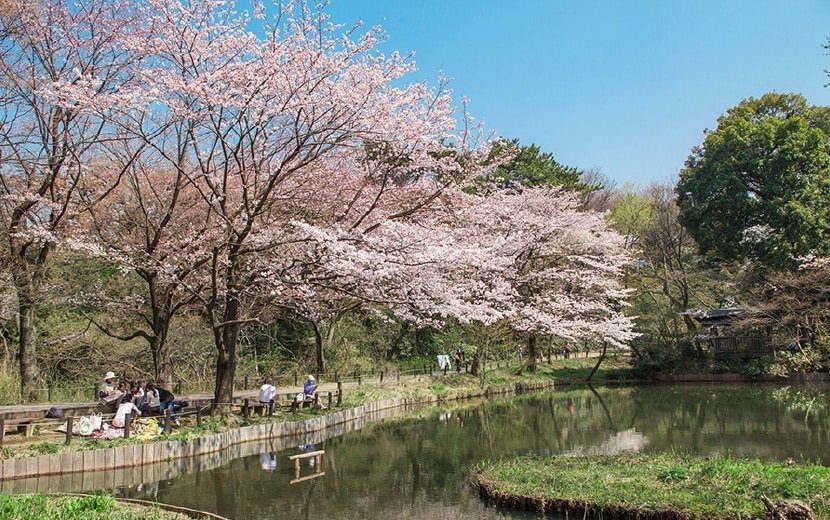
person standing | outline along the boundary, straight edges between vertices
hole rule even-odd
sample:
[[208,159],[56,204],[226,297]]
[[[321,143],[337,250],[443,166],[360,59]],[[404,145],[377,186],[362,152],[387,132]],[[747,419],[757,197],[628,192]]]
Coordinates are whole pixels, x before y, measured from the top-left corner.
[[572,344],[568,341],[567,340],[564,346],[564,358],[567,359],[569,358],[573,348]]
[[462,364],[463,356],[460,350],[460,349],[455,352],[454,359],[457,373],[460,373]]

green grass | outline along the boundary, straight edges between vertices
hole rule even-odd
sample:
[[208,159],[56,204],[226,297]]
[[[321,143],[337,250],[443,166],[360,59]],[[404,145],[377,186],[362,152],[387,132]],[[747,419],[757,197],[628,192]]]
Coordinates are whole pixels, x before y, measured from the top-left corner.
[[[561,380],[571,380],[584,381],[588,376],[596,363],[597,358],[571,358],[566,360],[559,360],[554,362],[553,365],[546,365],[544,369],[544,375]],[[595,374],[591,379],[596,381],[605,380],[624,380],[633,378],[634,374],[629,364],[627,359],[609,357],[604,360]]]
[[180,515],[163,511],[157,508],[144,508],[121,505],[110,496],[60,497],[48,497],[44,495],[29,495],[21,496],[0,494],[0,518],[7,520],[51,520],[55,519],[66,520],[178,520],[184,518]]
[[760,497],[765,496],[774,501],[785,499],[799,500],[811,506],[821,519],[830,517],[830,467],[765,462],[755,459],[729,458],[704,458],[667,454],[650,456],[642,455],[615,457],[524,457],[508,461],[483,463],[477,470],[476,481],[494,497],[527,497],[549,505],[553,501],[573,501],[583,504],[593,504],[597,509],[621,508],[682,511],[690,518],[731,518],[758,517],[765,509]]

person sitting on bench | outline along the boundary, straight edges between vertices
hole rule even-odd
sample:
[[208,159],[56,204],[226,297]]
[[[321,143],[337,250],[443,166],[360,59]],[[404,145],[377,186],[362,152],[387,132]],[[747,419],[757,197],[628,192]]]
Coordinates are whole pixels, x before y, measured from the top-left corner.
[[122,395],[115,383],[116,374],[112,371],[108,371],[104,376],[104,380],[100,387],[98,396],[101,400],[101,404],[106,405],[113,405],[118,403]]
[[308,375],[306,382],[304,383],[303,392],[304,396],[306,400],[311,400],[314,404],[316,406],[320,408],[325,408],[320,401],[317,392],[318,385],[315,383],[315,379],[313,375]]
[[273,378],[269,375],[265,380],[259,391],[259,403],[268,406],[276,396],[277,390],[273,383]]
[[153,392],[157,393],[159,401],[159,411],[163,416],[166,410],[169,410],[171,419],[176,426],[180,426],[180,423],[174,414],[175,401],[175,397],[173,393],[166,389],[159,387],[152,383],[149,383],[146,388],[148,393]]

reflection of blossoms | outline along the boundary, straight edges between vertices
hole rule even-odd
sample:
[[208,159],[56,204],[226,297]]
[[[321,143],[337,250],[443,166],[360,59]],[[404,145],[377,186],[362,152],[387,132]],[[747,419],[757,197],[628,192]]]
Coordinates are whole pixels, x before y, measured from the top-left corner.
[[622,453],[638,453],[644,448],[648,441],[645,435],[632,428],[624,431],[613,433],[601,445],[587,447],[579,446],[565,453],[570,456],[597,455],[614,455]]

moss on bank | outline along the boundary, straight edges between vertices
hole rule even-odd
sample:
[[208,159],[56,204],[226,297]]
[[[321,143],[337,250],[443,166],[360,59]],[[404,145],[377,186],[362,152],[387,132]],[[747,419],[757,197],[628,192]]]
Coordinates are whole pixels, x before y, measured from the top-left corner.
[[122,505],[113,498],[108,496],[58,497],[48,497],[44,495],[33,495],[21,496],[0,494],[0,518],[11,520],[51,520],[55,519],[68,520],[184,520],[190,518],[181,514],[164,511],[158,508],[147,508],[130,505]]
[[478,466],[475,480],[483,495],[502,506],[546,512],[565,512],[582,517],[587,510],[589,518],[656,518],[695,519],[757,518],[764,514],[765,508],[761,498],[797,500],[809,505],[821,519],[830,517],[830,467],[766,462],[754,459],[720,458],[702,458],[670,454],[649,456],[643,455],[606,457],[524,457],[508,461],[490,462]]

